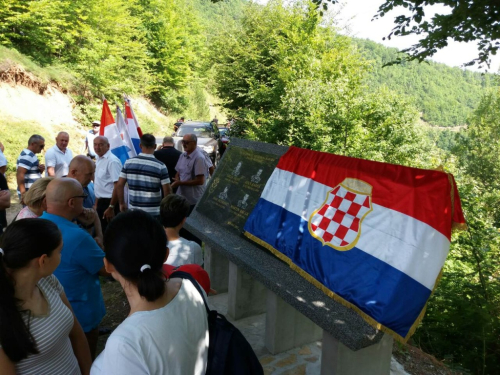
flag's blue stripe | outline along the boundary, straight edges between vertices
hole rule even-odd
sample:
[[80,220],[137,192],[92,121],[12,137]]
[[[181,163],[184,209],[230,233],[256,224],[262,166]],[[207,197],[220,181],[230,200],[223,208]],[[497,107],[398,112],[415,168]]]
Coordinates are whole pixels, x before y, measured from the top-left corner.
[[139,146],[140,144],[140,139],[138,138],[132,138],[131,136],[131,140],[133,144],[135,150],[138,156],[142,151]]
[[111,148],[111,152],[121,161],[122,165],[126,162],[125,161],[129,159],[128,153],[127,149],[125,145],[119,147],[112,149]]
[[355,247],[348,251],[338,251],[329,246],[323,246],[321,242],[310,235],[307,221],[283,208],[261,198],[245,224],[245,231],[259,238],[288,257],[298,266],[339,296],[356,306],[375,320],[403,337],[405,337],[420,313],[430,295],[431,291],[413,279],[395,268]]

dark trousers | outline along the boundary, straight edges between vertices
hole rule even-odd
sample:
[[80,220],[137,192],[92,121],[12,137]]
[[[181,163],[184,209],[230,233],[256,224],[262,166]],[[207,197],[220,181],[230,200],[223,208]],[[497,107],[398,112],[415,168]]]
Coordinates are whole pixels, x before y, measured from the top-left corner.
[[[111,201],[111,198],[99,198],[97,202],[97,213],[101,222],[102,232],[104,234],[108,224],[108,221],[105,219],[103,219],[103,215],[109,206]],[[119,204],[117,203],[114,208],[115,215],[116,215],[120,212],[119,208]]]

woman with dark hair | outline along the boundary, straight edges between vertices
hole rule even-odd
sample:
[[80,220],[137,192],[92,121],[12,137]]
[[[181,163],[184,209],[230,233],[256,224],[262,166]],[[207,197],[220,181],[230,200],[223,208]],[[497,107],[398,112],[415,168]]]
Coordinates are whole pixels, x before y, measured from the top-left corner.
[[3,236],[0,253],[0,373],[4,375],[11,374],[89,374],[91,357],[83,330],[74,316],[69,303],[59,282],[52,274],[60,263],[62,244],[62,236],[57,226],[48,220],[29,218],[12,223],[6,230]]
[[160,223],[149,214],[139,210],[133,210],[120,214],[109,224],[104,238],[105,256],[104,262],[106,269],[121,285],[125,292],[131,308],[129,315],[125,320],[110,336],[103,351],[93,364],[91,374],[121,375],[134,374],[202,375],[206,371],[209,339],[207,315],[202,297],[190,280],[176,279],[166,280],[162,272],[162,266],[168,255],[166,234]]

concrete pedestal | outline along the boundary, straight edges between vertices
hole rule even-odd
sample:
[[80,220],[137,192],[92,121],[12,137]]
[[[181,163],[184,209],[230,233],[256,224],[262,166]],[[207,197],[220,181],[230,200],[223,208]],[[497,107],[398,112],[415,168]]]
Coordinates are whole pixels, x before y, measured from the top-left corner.
[[232,318],[236,320],[246,317],[260,314],[266,312],[266,301],[267,289],[259,282],[233,263],[229,261],[228,301],[228,315]]
[[355,351],[348,348],[324,330],[322,344],[321,375],[390,375],[390,370],[393,342],[393,338],[385,334],[378,343],[368,347]]
[[322,336],[322,329],[282,299],[272,292],[268,290],[267,296],[265,344],[267,348],[273,355],[314,341],[320,340]]
[[209,275],[211,283],[211,288],[215,290],[220,293],[227,292],[228,290],[229,264],[227,257],[218,252],[214,250],[209,246],[205,242],[204,267]]

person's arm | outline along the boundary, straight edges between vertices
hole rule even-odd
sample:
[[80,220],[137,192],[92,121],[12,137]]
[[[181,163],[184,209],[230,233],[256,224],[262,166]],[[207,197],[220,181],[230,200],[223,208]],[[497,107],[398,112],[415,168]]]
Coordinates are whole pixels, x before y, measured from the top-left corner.
[[3,210],[9,208],[11,204],[10,201],[11,196],[9,190],[1,190],[0,193],[0,210]]
[[55,177],[55,172],[56,160],[55,153],[53,157],[53,150],[51,149],[52,150],[48,150],[45,156],[45,166],[47,170],[47,173],[49,177]]
[[108,222],[112,220],[115,216],[115,208],[116,204],[118,204],[117,182],[114,182],[114,186],[110,203],[110,206],[104,211],[103,215],[103,219],[107,220]]
[[27,169],[22,167],[18,167],[17,170],[16,174],[17,184],[18,185],[21,196],[21,204],[24,204],[23,199],[26,192],[25,183],[25,175],[27,171]]
[[209,172],[211,178],[214,172],[214,168],[215,169],[213,165],[210,167],[209,168]]
[[5,149],[3,144],[0,140],[0,149],[3,153]]
[[2,348],[0,348],[0,370],[2,374],[3,375],[16,375],[16,372],[14,363],[7,356]]
[[114,218],[115,214],[115,206],[119,203],[117,185],[118,181],[120,177],[121,169],[121,164],[117,162],[109,164],[109,173],[114,182],[113,183],[113,190],[110,205],[103,213],[103,218],[109,222]]
[[163,192],[164,196],[166,196],[172,193],[172,189],[170,184],[167,183],[167,184],[162,185]]
[[170,185],[171,180],[170,180],[169,176],[168,171],[165,165],[162,163],[163,164],[160,173],[160,182],[162,187],[163,195],[164,196],[166,196],[172,193],[172,189]]
[[195,176],[195,178],[191,180],[182,181],[178,181],[178,185],[189,186],[203,185],[205,182],[205,175],[203,174],[201,175]]
[[78,362],[82,375],[89,375],[92,362],[89,346],[85,335],[82,328],[74,314],[71,306],[64,292],[60,296],[64,304],[69,308],[73,315],[74,323],[69,335],[73,351]]
[[98,215],[96,211],[94,211],[95,213],[94,224],[95,234],[94,238],[100,247],[104,246],[103,245],[103,235],[101,223]]
[[127,204],[124,200],[124,190],[125,184],[127,180],[121,176],[116,184],[114,191],[115,190],[117,191],[117,195],[120,207],[120,211],[125,212],[128,208]]

